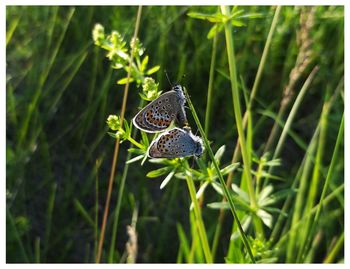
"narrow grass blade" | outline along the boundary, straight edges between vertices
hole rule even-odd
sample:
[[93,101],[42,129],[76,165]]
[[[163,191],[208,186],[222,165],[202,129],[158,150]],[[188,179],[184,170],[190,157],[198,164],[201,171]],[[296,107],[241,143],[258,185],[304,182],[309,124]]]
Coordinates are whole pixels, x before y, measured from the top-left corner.
[[184,93],[185,93],[188,104],[201,135],[206,149],[217,173],[218,177],[223,189],[226,198],[229,203],[231,211],[238,226],[242,239],[247,250],[252,261],[253,262],[255,263],[255,260],[245,234],[238,218],[234,204],[231,196],[226,185],[222,175],[219,168],[216,160],[215,159],[213,151],[212,151],[208,140],[205,134],[201,124],[198,117],[191,100],[190,99],[186,88],[184,86]]

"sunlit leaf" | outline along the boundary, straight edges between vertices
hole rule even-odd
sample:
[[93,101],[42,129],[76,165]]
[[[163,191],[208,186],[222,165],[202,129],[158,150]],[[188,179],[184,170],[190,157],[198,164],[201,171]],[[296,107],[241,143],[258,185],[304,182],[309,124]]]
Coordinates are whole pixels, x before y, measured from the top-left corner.
[[242,190],[235,184],[231,184],[231,186],[232,190],[238,194],[245,202],[249,202],[249,197],[247,193]]
[[[203,183],[200,187],[196,194],[196,198],[199,199],[203,194],[209,183],[208,181],[207,181]],[[194,202],[191,202],[190,209],[191,210],[192,210],[194,206],[193,203]]]
[[160,186],[160,189],[163,189],[169,182],[174,175],[175,174],[175,170],[172,170],[162,182]]
[[129,81],[129,83],[133,82],[134,80],[134,79],[130,77],[129,80],[127,79],[129,78],[126,77],[124,78],[123,78],[117,81],[117,84],[122,85],[127,84],[128,81]]
[[135,162],[145,157],[143,156],[145,155],[140,155],[138,156],[137,156],[131,159],[126,162],[128,164]]
[[259,209],[257,212],[257,216],[261,217],[260,218],[267,227],[271,228],[272,226],[272,215],[265,211],[266,210]]
[[231,20],[233,26],[240,27],[246,26],[246,25],[243,21],[237,20],[233,20],[235,19]]
[[223,154],[224,154],[226,147],[225,145],[224,145],[220,147],[215,154],[214,159],[215,157],[215,159],[218,163],[219,164],[220,164],[220,160],[221,160]]
[[269,185],[267,186],[261,190],[260,194],[259,192],[258,200],[258,204],[266,198],[272,193],[273,189],[272,185]]
[[149,69],[146,73],[148,75],[150,75],[156,73],[160,68],[160,66],[158,65],[155,66]]
[[148,172],[146,176],[150,178],[153,178],[158,177],[167,173],[171,170],[171,168],[167,166],[165,167],[159,168],[159,169]]
[[223,30],[224,26],[223,24],[216,24],[212,26],[207,35],[208,40],[209,39],[212,39],[215,35],[219,33]]
[[209,14],[194,12],[190,12],[186,14],[192,18],[198,19],[205,20],[215,23],[219,23],[222,22],[225,17],[222,13]]
[[141,63],[140,71],[143,72],[146,68],[149,61],[149,57],[147,54],[143,59]]
[[235,170],[239,165],[239,163],[234,163],[232,164],[231,164],[220,170],[223,176],[224,175],[225,175]]

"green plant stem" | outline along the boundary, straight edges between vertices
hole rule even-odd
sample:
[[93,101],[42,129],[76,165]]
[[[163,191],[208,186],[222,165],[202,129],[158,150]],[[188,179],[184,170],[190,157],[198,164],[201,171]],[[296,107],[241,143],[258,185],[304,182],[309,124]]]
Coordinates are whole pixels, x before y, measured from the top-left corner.
[[[26,137],[31,119],[34,112],[37,108],[37,104],[39,101],[46,81],[57,57],[59,50],[61,46],[67,30],[75,11],[75,8],[71,8],[66,19],[63,25],[63,30],[61,33],[57,42],[55,42],[56,45],[51,56],[48,60],[46,68],[44,68],[38,80],[38,85],[37,89],[34,94],[31,102],[28,106],[28,111],[24,114],[25,116],[20,130],[17,144],[18,148],[22,148],[24,143],[26,142]],[[50,43],[53,35],[49,35],[49,41]]]
[[[318,205],[312,208],[312,209],[309,213],[298,220],[299,221],[295,223],[295,225],[290,228],[287,233],[283,234],[279,239],[279,240],[274,247],[279,248],[283,250],[282,244],[288,240],[289,240],[290,234],[294,232],[302,225],[303,225],[305,220],[309,217],[316,213],[318,209]],[[344,184],[342,184],[326,197],[323,200],[321,204],[324,206],[328,204],[340,193],[344,190]]]
[[[291,128],[291,126],[302,102],[306,93],[309,88],[310,85],[319,69],[319,67],[315,66],[309,75],[302,87],[295,101],[291,110],[284,126],[280,137],[273,155],[272,159],[276,159],[279,157],[282,150],[288,133]],[[269,171],[268,169],[268,174],[272,174],[273,172],[274,166],[270,166]],[[264,183],[264,186],[266,186],[268,182],[268,178],[267,177]]]
[[[317,142],[316,140],[318,136],[320,127],[320,123],[318,123],[318,125],[315,130],[312,138],[307,149],[306,150],[305,160],[303,161],[304,163],[307,158],[307,157],[313,159],[313,153],[315,150]],[[274,242],[274,241],[278,239],[278,233],[280,232],[283,222],[284,218],[282,214],[280,214],[277,220],[270,237],[270,241]],[[343,81],[343,77],[339,82],[337,87],[334,93],[329,102],[329,108],[330,110],[334,103],[341,90],[343,87],[344,79]],[[287,213],[287,209],[289,208],[290,204],[292,201],[292,195],[289,195],[286,200],[281,211]],[[293,189],[297,187],[297,184],[300,177],[301,169],[299,169],[299,171],[296,176],[291,188]]]
[[139,143],[134,139],[132,138],[134,137],[128,137],[127,140],[129,141],[134,145],[141,149],[145,148],[144,147],[143,145]]
[[[117,139],[115,145],[112,163],[110,176],[109,180],[107,193],[106,200],[103,217],[101,228],[100,240],[99,240],[97,256],[96,257],[96,263],[100,263],[101,258],[106,226],[111,196],[113,186],[113,182],[115,177],[115,173],[119,151],[120,139]],[[126,108],[126,104],[128,95],[129,86],[129,82],[131,75],[131,66],[133,62],[134,49],[135,48],[133,44],[130,58],[128,71],[127,78],[127,82],[125,86],[121,111],[120,118],[120,122],[124,122],[124,116]],[[141,16],[142,6],[139,5],[136,19],[135,28],[133,38],[135,41],[138,34]]]
[[48,249],[49,249],[49,243],[51,234],[52,220],[54,207],[56,194],[57,187],[57,183],[55,181],[52,185],[50,194],[48,202],[47,214],[46,219],[45,242],[44,244],[43,257],[44,261],[46,261]]
[[186,96],[187,102],[200,133],[204,142],[205,147],[208,152],[210,159],[211,159],[217,174],[225,196],[228,202],[235,221],[237,222],[237,225],[244,244],[251,259],[254,264],[255,260],[250,247],[249,244],[238,217],[236,211],[233,201],[233,200],[229,192],[222,175],[220,171],[219,167],[212,151],[208,140],[205,134],[203,129],[196,112],[189,96],[186,88],[184,86],[184,92]]
[[[315,66],[309,75],[302,87],[295,101],[287,119],[275,150],[272,160],[278,158],[282,150],[286,137],[296,115],[307,91],[309,89],[310,85],[313,80],[319,69],[319,67]],[[273,171],[271,169],[271,171],[269,173]]]
[[213,81],[214,83],[214,74],[216,59],[217,38],[217,34],[215,34],[213,38],[213,43],[211,59],[210,69],[208,87],[207,102],[205,118],[205,125],[204,127],[205,133],[208,137],[209,128],[210,124],[211,111],[212,103]]
[[[192,179],[192,175],[186,174],[186,180],[188,187],[192,203],[193,203],[193,207],[197,224],[198,231],[201,241],[201,243],[205,257],[207,263],[213,263],[213,261],[210,250],[206,232],[203,221],[200,208],[196,197],[196,190]],[[189,170],[188,162],[184,162],[187,170]]]
[[344,248],[344,232],[343,232],[340,237],[337,241],[335,245],[327,256],[325,260],[324,259],[324,263],[332,263],[334,261],[335,257],[339,251],[340,251],[343,246]]
[[271,44],[273,35],[275,31],[277,24],[279,16],[281,10],[281,6],[277,6],[275,12],[271,25],[265,45],[263,51],[261,58],[256,75],[252,89],[249,102],[248,104],[248,108],[244,116],[244,125],[245,127],[248,115],[247,111],[250,111],[254,100],[256,95],[257,90],[260,83],[261,77],[266,63],[267,57]]
[[[247,124],[249,111],[251,110],[252,106],[261,78],[266,62],[267,57],[271,44],[272,38],[276,28],[281,8],[281,6],[277,6],[270,28],[268,35],[259,65],[254,82],[247,109],[244,114],[243,121],[243,128],[245,129]],[[212,248],[212,252],[214,259],[215,257],[216,251],[221,231],[221,227],[225,216],[225,210],[220,209],[218,220],[218,224],[215,231],[214,236]],[[231,163],[237,162],[240,156],[240,145],[241,144],[237,143],[233,154]],[[233,176],[233,170],[228,175],[226,182],[226,186],[230,186],[232,182]],[[223,202],[226,201],[224,197]]]
[[339,129],[337,138],[332,157],[331,162],[324,185],[322,191],[320,199],[318,204],[316,213],[312,224],[310,230],[307,234],[304,245],[301,249],[301,253],[305,253],[301,259],[303,260],[304,257],[311,243],[311,238],[314,233],[319,220],[320,215],[322,208],[324,198],[328,189],[329,183],[334,171],[335,165],[337,161],[339,153],[339,149],[341,144],[343,140],[344,130],[344,114],[343,114],[341,122]]
[[[303,215],[307,214],[307,212],[311,210],[315,203],[317,192],[318,194],[319,186],[323,184],[320,182],[323,178],[320,172],[322,168],[322,162],[324,155],[324,151],[326,139],[328,122],[329,107],[330,107],[329,101],[326,101],[323,106],[320,119],[320,133],[318,141],[316,156],[310,185],[309,185],[306,204],[303,211]],[[304,249],[306,245],[306,241],[311,231],[310,228],[311,218],[308,218],[302,230],[299,234],[299,238],[302,243],[299,249],[296,261],[300,263],[301,257],[305,258],[305,253],[303,253]]]
[[[242,117],[240,105],[238,88],[236,70],[234,51],[234,46],[232,32],[232,24],[229,22],[225,22],[225,28],[226,44],[228,57],[230,76],[232,94],[236,124],[237,129],[239,138],[239,142],[241,146],[241,152],[243,160],[244,166],[244,173],[249,195],[251,207],[254,212],[258,208],[256,200],[250,168],[250,160],[248,155],[242,121]],[[256,232],[259,237],[263,237],[263,230],[259,224],[260,220],[258,218],[254,223]],[[229,6],[221,6],[222,14],[228,17],[230,16]]]

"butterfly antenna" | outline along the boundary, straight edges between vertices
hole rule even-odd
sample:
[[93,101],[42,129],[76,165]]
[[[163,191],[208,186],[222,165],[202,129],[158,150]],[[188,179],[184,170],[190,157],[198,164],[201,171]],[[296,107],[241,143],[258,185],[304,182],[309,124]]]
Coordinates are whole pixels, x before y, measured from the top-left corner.
[[166,70],[164,70],[166,77],[171,87],[173,87],[173,85],[170,80],[168,74]]

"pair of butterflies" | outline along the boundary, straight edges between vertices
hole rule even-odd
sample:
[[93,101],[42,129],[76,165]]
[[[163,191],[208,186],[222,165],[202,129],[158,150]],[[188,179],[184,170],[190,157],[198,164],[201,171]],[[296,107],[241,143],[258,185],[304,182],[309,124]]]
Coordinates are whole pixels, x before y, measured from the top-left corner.
[[[174,85],[171,90],[163,94],[154,100],[137,113],[133,120],[133,124],[138,128],[146,132],[153,133],[164,131],[158,138],[151,143],[148,152],[148,156],[152,158],[178,158],[195,155],[196,156],[200,156],[203,152],[203,143],[201,138],[192,134],[191,130],[188,126],[185,110],[185,104],[186,100],[181,85]],[[183,129],[176,127],[168,131],[165,130],[170,126],[173,121],[177,122]]]

